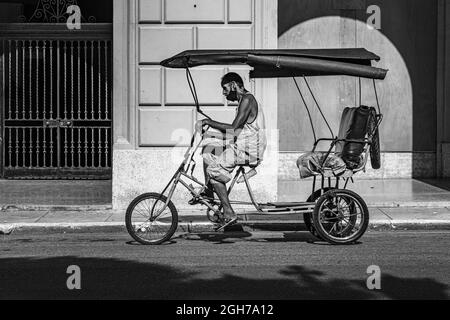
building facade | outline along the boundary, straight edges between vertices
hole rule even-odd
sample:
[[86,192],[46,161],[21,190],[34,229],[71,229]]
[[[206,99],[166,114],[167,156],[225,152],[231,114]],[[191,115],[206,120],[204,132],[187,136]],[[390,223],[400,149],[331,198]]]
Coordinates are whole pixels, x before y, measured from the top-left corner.
[[[313,1],[305,0],[291,1],[279,0],[279,48],[299,47],[304,48],[342,48],[363,47],[379,55],[382,59],[376,65],[389,70],[386,80],[376,83],[384,118],[380,130],[382,157],[382,168],[376,171],[368,170],[364,177],[377,178],[431,178],[448,176],[446,126],[442,122],[449,104],[442,101],[445,84],[443,74],[448,72],[448,39],[448,4],[444,1],[367,1],[363,0],[347,1]],[[293,160],[300,154],[311,149],[312,137],[308,118],[294,86],[290,81],[280,80],[278,100],[279,112],[281,177],[288,179],[294,178],[292,173],[295,166]],[[361,102],[375,107],[376,103],[370,81],[362,81],[361,97],[358,80],[342,77],[332,77],[328,79],[310,79],[313,90],[318,93],[319,102],[332,122],[332,127],[337,128],[342,110],[348,106],[357,106]],[[313,116],[320,135],[327,136],[326,127],[315,109]],[[311,98],[307,102],[313,105]]]
[[[375,171],[368,168],[365,178],[441,178],[450,176],[450,131],[446,125],[450,118],[450,5],[444,0],[347,1],[330,0],[116,0],[95,2],[68,0],[49,10],[50,0],[0,0],[0,55],[1,171],[1,179],[111,179],[112,208],[123,209],[139,193],[161,191],[179,164],[192,135],[195,122],[201,118],[196,112],[184,71],[161,68],[158,62],[182,51],[192,49],[337,48],[364,47],[380,56],[377,66],[390,70],[386,79],[377,83],[381,107],[385,117],[380,129],[382,158],[382,169]],[[248,89],[253,92],[264,108],[268,130],[269,144],[265,159],[252,183],[257,199],[271,201],[277,199],[278,181],[299,179],[295,161],[299,155],[312,149],[312,134],[306,112],[291,79],[250,79],[246,66],[208,66],[191,69],[202,109],[215,120],[231,123],[237,107],[226,102],[221,93],[220,78],[229,70],[241,74]],[[311,87],[331,125],[337,131],[341,112],[346,106],[376,105],[370,82],[362,81],[348,77],[309,78]],[[81,29],[69,30],[65,22],[73,13],[66,13],[69,5],[78,5],[81,10]],[[326,126],[316,109],[311,112],[319,135],[327,136]],[[180,192],[175,200],[178,207],[186,207],[188,193]],[[197,157],[196,175],[202,176],[201,158]],[[306,96],[306,101],[314,106],[312,97]],[[300,80],[300,88],[306,93],[305,84]],[[376,19],[377,28],[369,27]]]
[[[115,54],[114,95],[113,207],[120,208],[126,206],[133,197],[143,192],[162,190],[180,164],[193,132],[195,122],[201,118],[196,112],[184,70],[171,70],[160,67],[159,62],[185,50],[196,49],[218,49],[277,48],[277,9],[275,1],[233,0],[210,1],[206,0],[189,1],[179,0],[115,0],[114,5],[114,50]],[[258,197],[274,200],[277,194],[277,164],[276,157],[278,153],[276,134],[277,124],[277,80],[250,80],[247,67],[208,66],[192,69],[192,75],[197,87],[199,102],[203,110],[214,119],[224,122],[233,122],[236,106],[228,106],[221,92],[220,79],[227,71],[234,71],[242,75],[247,88],[255,94],[264,107],[268,127],[272,142],[258,176],[254,180],[255,192]],[[174,199],[182,208],[190,196],[185,192],[178,192]],[[194,174],[202,177],[202,165],[198,165]],[[196,162],[201,164],[201,158],[197,158]]]

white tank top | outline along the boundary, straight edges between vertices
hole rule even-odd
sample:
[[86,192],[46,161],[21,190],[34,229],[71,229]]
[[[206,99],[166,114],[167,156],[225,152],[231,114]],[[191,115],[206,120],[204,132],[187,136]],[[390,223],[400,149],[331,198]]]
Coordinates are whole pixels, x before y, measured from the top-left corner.
[[263,160],[263,157],[267,144],[265,128],[265,120],[263,110],[261,104],[255,99],[258,105],[258,109],[256,117],[251,123],[246,122],[243,128],[239,134],[237,138],[235,143],[238,150],[243,151],[249,155],[251,162],[255,161],[259,163]]

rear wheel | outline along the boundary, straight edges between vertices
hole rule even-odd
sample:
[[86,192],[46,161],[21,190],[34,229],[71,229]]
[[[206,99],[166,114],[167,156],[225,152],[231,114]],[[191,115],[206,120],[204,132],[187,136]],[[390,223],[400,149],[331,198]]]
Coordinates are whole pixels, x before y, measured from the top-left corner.
[[372,143],[370,147],[370,153],[371,165],[373,169],[380,169],[381,167],[380,143],[379,140],[379,132],[378,128],[377,128],[374,135],[372,139]]
[[[379,131],[377,127],[372,138],[372,142],[370,146],[370,157],[371,165],[373,169],[380,169],[381,167],[381,163],[380,146]],[[369,132],[372,132],[376,125],[376,117],[372,116],[370,121]]]
[[171,200],[164,209],[164,206],[167,201],[167,197],[157,193],[146,193],[135,198],[128,207],[126,213],[126,227],[128,232],[132,237],[135,240],[142,244],[151,245],[157,245],[169,240],[176,231],[178,224],[178,214],[176,209]]
[[363,199],[353,191],[337,189],[326,192],[319,198],[316,204],[313,215],[313,222],[315,229],[321,238],[332,244],[348,244],[357,241],[365,232],[368,226],[369,220],[369,214],[367,206]]

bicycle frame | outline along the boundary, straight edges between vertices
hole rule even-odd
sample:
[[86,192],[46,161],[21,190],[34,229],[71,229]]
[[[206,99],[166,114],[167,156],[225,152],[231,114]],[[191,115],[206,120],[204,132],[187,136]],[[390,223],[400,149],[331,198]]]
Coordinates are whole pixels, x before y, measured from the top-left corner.
[[[167,208],[168,204],[171,200],[178,184],[182,185],[196,198],[211,211],[218,213],[218,209],[214,208],[214,205],[220,205],[220,201],[213,199],[206,199],[200,195],[200,190],[198,193],[190,182],[194,183],[201,187],[207,186],[192,175],[195,168],[195,162],[193,158],[196,152],[199,148],[203,140],[203,136],[194,148],[194,142],[197,132],[195,132],[191,141],[191,145],[186,152],[184,156],[184,160],[161,193],[162,196],[168,190],[169,190],[166,202],[162,208],[156,214],[155,219]],[[248,213],[268,214],[305,213],[309,213],[313,211],[315,202],[303,202],[281,203],[268,203],[262,204],[257,202],[243,166],[241,164],[237,170],[228,189],[228,194],[230,194],[240,177],[243,177],[251,202],[230,200],[230,204],[253,205],[256,211]],[[183,178],[191,180],[186,182]]]
[[[211,210],[216,211],[212,204],[219,204],[218,200],[207,200],[202,197],[189,182],[193,182],[202,188],[207,186],[192,175],[195,168],[195,162],[193,158],[196,152],[199,148],[203,139],[203,135],[198,144],[194,147],[192,142],[194,141],[197,132],[195,132],[192,140],[191,145],[184,155],[184,160],[161,193],[163,194],[170,188],[165,205],[163,207],[157,214],[157,216],[165,210],[172,198],[176,188],[179,183],[185,187],[194,197],[198,197],[199,201]],[[260,206],[256,201],[254,195],[247,178],[245,175],[245,170],[241,165],[238,169],[228,189],[228,194],[230,194],[240,176],[243,176],[246,187],[251,200],[251,202],[237,201],[230,201],[231,204],[238,204],[253,205],[257,211],[261,211]],[[184,177],[190,180],[188,183],[181,178]],[[191,174],[188,173],[190,169]]]

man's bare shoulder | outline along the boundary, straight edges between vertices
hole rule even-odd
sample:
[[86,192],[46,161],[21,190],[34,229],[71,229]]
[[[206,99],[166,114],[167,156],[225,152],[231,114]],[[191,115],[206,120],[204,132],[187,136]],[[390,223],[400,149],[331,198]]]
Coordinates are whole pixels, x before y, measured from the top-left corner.
[[257,105],[257,102],[255,97],[250,93],[246,93],[242,98],[240,105],[250,107],[250,108],[255,105]]
[[255,102],[256,104],[256,99],[252,93],[246,93],[243,97],[243,101],[244,99],[248,101]]

